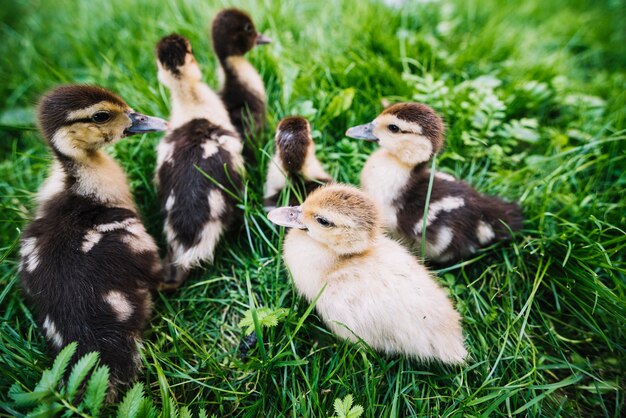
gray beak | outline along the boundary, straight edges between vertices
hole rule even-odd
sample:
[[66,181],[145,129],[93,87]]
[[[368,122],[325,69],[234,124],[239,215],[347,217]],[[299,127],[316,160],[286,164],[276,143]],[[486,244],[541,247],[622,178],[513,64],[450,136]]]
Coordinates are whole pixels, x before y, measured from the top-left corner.
[[355,126],[348,129],[345,134],[347,137],[369,141],[378,142],[378,138],[373,134],[373,130],[374,126],[373,123],[366,124]]
[[303,229],[307,229],[305,225],[302,222],[302,211],[301,206],[296,206],[292,207],[283,207],[274,209],[269,212],[268,215],[269,220],[278,225],[294,228]]
[[256,40],[256,44],[259,45],[268,44],[272,42],[272,39],[266,36],[261,33],[258,33],[257,36]]
[[163,119],[156,117],[147,116],[136,112],[133,112],[129,114],[132,124],[131,126],[127,128],[124,132],[126,136],[136,134],[152,132],[163,131],[167,129],[169,125],[167,121]]

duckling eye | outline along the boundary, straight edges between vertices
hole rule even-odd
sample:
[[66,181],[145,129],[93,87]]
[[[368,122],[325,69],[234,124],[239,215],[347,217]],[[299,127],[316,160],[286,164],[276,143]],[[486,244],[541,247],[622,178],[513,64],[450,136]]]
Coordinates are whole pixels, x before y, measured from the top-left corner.
[[102,123],[107,121],[111,119],[111,115],[109,112],[105,111],[99,111],[92,115],[91,120],[97,123]]
[[320,216],[316,216],[315,218],[318,223],[319,224],[325,228],[333,226],[333,225],[331,222],[324,218]]
[[399,127],[398,126],[394,124],[390,124],[389,126],[388,124],[388,128],[392,133],[396,133],[400,131]]
[[246,25],[244,27],[244,31],[248,33],[251,33],[252,31],[252,25],[250,23],[246,23]]

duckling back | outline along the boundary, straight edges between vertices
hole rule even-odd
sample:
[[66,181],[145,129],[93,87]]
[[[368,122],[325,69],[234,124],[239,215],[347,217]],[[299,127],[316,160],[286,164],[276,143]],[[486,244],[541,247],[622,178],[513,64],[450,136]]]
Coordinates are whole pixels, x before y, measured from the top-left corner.
[[[170,269],[168,287],[175,287],[182,283],[192,268],[206,261],[212,263],[216,246],[224,232],[234,221],[235,197],[242,188],[243,161],[241,156],[242,146],[239,136],[234,130],[223,105],[217,96],[200,79],[200,72],[187,40],[175,34],[161,40],[157,48],[159,71],[159,79],[170,88],[172,99],[172,113],[177,115],[169,131],[157,148],[157,168],[156,179],[160,201],[165,220],[164,230],[168,241],[168,262]],[[175,60],[170,57],[182,57]]]

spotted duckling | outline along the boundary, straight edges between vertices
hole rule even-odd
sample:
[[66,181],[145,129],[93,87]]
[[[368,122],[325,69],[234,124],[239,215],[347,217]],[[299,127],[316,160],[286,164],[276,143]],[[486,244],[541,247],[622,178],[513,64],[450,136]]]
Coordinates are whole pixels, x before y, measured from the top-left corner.
[[[400,103],[388,107],[373,122],[348,129],[345,136],[376,142],[382,147],[369,156],[361,174],[361,187],[382,206],[384,222],[388,228],[415,242],[419,248],[422,240],[423,218],[430,178],[429,161],[442,149],[444,142],[444,126],[440,117],[428,106],[416,103]],[[470,186],[448,174],[437,172],[434,179],[426,220],[426,243],[424,256],[433,262],[442,264],[456,261],[473,253],[478,249],[496,241],[510,238],[510,230],[515,231],[522,228],[522,214],[518,204],[505,202],[499,198],[480,194]]]
[[310,123],[304,118],[299,116],[291,116],[282,119],[278,124],[275,137],[276,151],[268,166],[268,172],[265,186],[264,205],[267,211],[275,208],[280,200],[284,190],[291,188],[289,204],[294,205],[301,202],[307,195],[320,186],[331,181],[331,177],[328,175],[315,155],[315,145],[312,138]]
[[318,298],[315,306],[320,317],[333,332],[342,338],[355,342],[360,338],[377,350],[390,354],[403,354],[422,360],[438,360],[445,363],[462,363],[467,356],[459,316],[446,294],[426,268],[403,247],[383,234],[377,206],[366,194],[351,186],[335,184],[317,188],[301,206],[276,208],[267,215],[272,222],[291,228],[284,241],[283,257],[292,275],[297,290],[310,302]]
[[244,58],[245,54],[256,46],[270,43],[271,39],[257,32],[254,23],[248,14],[241,10],[233,8],[221,10],[212,21],[212,34],[213,48],[221,66],[222,85],[220,95],[229,113],[231,119],[244,142],[244,156],[248,162],[256,162],[256,152],[261,146],[260,137],[266,122],[266,97],[264,83],[256,69]]
[[165,220],[164,229],[168,244],[168,254],[167,259],[170,270],[166,287],[177,287],[185,280],[191,269],[206,261],[212,263],[216,246],[224,232],[234,222],[236,197],[242,187],[243,162],[241,141],[220,98],[202,81],[199,67],[192,53],[189,41],[180,35],[172,34],[160,40],[157,46],[158,79],[171,91],[171,107],[170,126],[166,135],[157,147],[157,167],[156,180],[160,202]]
[[127,384],[134,378],[141,364],[137,345],[141,342],[141,335],[151,312],[151,291],[157,287],[163,278],[163,269],[155,243],[144,227],[136,209],[123,169],[101,149],[133,134],[164,130],[167,124],[164,120],[136,113],[118,96],[100,87],[84,85],[66,85],[54,89],[41,99],[38,110],[39,127],[52,151],[53,159],[50,174],[38,192],[36,217],[26,228],[21,238],[20,277],[25,296],[37,310],[37,319],[55,356],[69,342],[78,341],[78,348],[74,361],[90,351],[99,351],[103,363],[109,366],[112,386],[110,396],[118,384]]

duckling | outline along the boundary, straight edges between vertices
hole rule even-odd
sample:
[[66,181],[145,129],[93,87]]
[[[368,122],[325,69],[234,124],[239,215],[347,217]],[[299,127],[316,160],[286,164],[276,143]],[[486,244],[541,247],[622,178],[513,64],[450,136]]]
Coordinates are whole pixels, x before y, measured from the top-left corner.
[[78,341],[78,348],[74,361],[90,351],[99,351],[103,363],[109,366],[112,386],[109,396],[114,396],[116,385],[129,383],[142,365],[137,346],[151,312],[151,290],[155,289],[163,278],[163,269],[154,240],[145,230],[134,203],[122,168],[101,149],[129,135],[164,130],[167,126],[165,120],[136,113],[118,96],[100,87],[84,85],[67,85],[56,88],[43,97],[38,108],[39,127],[53,154],[51,173],[38,192],[36,217],[26,228],[21,238],[20,277],[25,296],[37,310],[37,319],[55,356],[69,342]]
[[205,261],[212,262],[216,246],[224,232],[233,222],[235,215],[235,197],[242,187],[243,162],[241,141],[231,122],[227,111],[220,99],[201,79],[200,69],[194,57],[188,40],[178,34],[172,34],[160,40],[157,46],[158,79],[170,90],[172,100],[170,126],[166,135],[157,148],[157,171],[155,179],[165,221],[164,231],[168,242],[168,261],[170,273],[165,287],[177,287],[185,280],[191,269]]
[[248,14],[241,10],[234,8],[221,10],[212,21],[212,33],[213,49],[220,63],[222,84],[220,95],[230,115],[232,121],[244,142],[244,156],[249,163],[256,160],[256,152],[260,146],[260,136],[265,126],[266,110],[266,95],[263,81],[256,69],[244,58],[245,54],[256,46],[270,43],[271,39],[257,32],[254,23]]
[[289,205],[299,204],[298,197],[304,198],[316,188],[333,180],[326,172],[315,155],[315,146],[311,134],[311,128],[309,123],[305,118],[297,116],[290,116],[282,119],[278,124],[275,137],[276,151],[268,166],[268,173],[265,187],[264,206],[267,211],[276,207],[282,193],[286,189],[288,181],[297,190],[291,197]]
[[[382,147],[369,157],[361,173],[361,186],[382,207],[385,225],[391,230],[421,245],[424,212],[430,177],[429,162],[442,148],[444,143],[444,126],[441,118],[428,106],[416,103],[400,103],[388,107],[373,122],[348,129],[345,136],[377,142]],[[517,204],[505,202],[499,198],[480,194],[466,183],[458,180],[449,174],[437,172],[434,179],[426,220],[426,244],[424,257],[438,264],[446,264],[456,261],[473,253],[478,249],[496,241],[510,238],[510,231],[522,229],[522,211]]]
[[283,256],[299,292],[310,302],[317,298],[316,309],[321,318],[332,331],[340,337],[354,342],[361,338],[373,348],[388,354],[404,354],[422,360],[438,360],[445,363],[462,363],[467,356],[459,316],[445,292],[437,283],[427,269],[405,250],[401,245],[382,234],[378,207],[368,195],[351,186],[332,184],[316,189],[301,206],[276,208],[267,215],[273,223],[293,228],[287,233],[283,248]]

